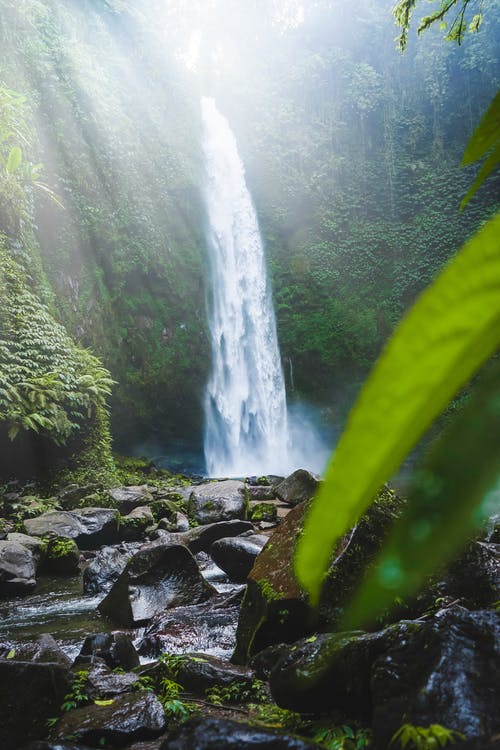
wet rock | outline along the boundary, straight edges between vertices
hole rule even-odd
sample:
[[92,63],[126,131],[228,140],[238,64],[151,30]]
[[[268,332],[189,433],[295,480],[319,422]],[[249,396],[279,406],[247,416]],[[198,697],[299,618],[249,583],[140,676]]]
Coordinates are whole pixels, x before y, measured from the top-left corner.
[[204,695],[206,690],[216,687],[227,687],[238,684],[246,688],[251,687],[255,677],[254,672],[250,669],[234,665],[229,662],[204,653],[187,653],[176,659],[175,673],[167,674],[170,678],[175,680],[187,690],[199,695]]
[[190,549],[193,554],[203,551],[208,552],[212,544],[217,540],[228,537],[235,537],[247,532],[255,531],[253,524],[247,521],[237,520],[230,520],[206,525],[193,528],[178,538]]
[[249,517],[252,522],[255,523],[265,522],[275,524],[278,518],[278,511],[277,507],[274,503],[266,502],[259,502],[250,506]]
[[111,634],[107,633],[88,635],[82,646],[80,653],[75,660],[75,664],[80,665],[88,665],[94,663],[95,659],[100,659],[111,669],[119,667],[125,670],[131,670],[138,666],[140,662],[138,654],[132,642],[128,636],[124,634],[118,633]]
[[236,628],[240,604],[240,595],[219,595],[204,603],[192,606],[179,607],[174,610],[163,612],[156,616],[146,630],[138,649],[141,656],[156,657],[165,652],[174,653],[189,651],[213,652],[228,659],[234,649]]
[[88,594],[107,593],[124,569],[132,553],[125,550],[119,547],[105,546],[100,549],[94,558],[83,572],[83,591]]
[[249,667],[254,670],[257,678],[263,680],[269,681],[271,673],[281,659],[289,653],[290,645],[282,643],[270,646],[256,654],[250,661]]
[[370,681],[373,664],[380,655],[388,651],[393,644],[405,642],[408,636],[421,627],[420,623],[408,622],[394,625],[375,633],[357,631],[314,635],[286,647],[284,654],[277,662],[270,675],[270,686],[273,697],[279,706],[296,711],[316,713],[339,710],[354,718],[369,719],[371,712],[371,700]]
[[2,750],[16,750],[25,743],[44,737],[47,732],[46,720],[59,714],[64,697],[69,691],[73,680],[71,672],[61,664],[47,663],[23,662],[12,660],[0,660],[0,705],[2,714],[1,725],[1,742]]
[[131,559],[98,608],[101,613],[116,622],[129,628],[148,621],[156,614],[167,608],[199,603],[213,596],[215,590],[203,578],[191,553],[184,545],[156,543],[142,547]]
[[168,518],[162,518],[158,524],[158,528],[170,532],[178,532],[180,533],[189,531],[189,520],[186,515],[178,511],[177,511],[173,517],[169,520]]
[[255,750],[308,750],[317,749],[319,745],[285,734],[280,734],[275,731],[224,719],[207,718],[190,720],[184,724],[161,744],[160,750],[230,750],[244,750],[248,748]]
[[38,571],[42,564],[45,557],[45,544],[38,538],[15,532],[9,532],[6,537],[7,541],[15,542],[22,545],[28,549],[32,554],[36,569]]
[[211,482],[199,485],[193,488],[188,503],[188,515],[201,524],[207,524],[234,519],[246,519],[247,502],[245,496],[245,486],[243,482],[232,480],[225,480],[218,482]]
[[88,744],[92,746],[100,746],[103,738],[108,745],[121,746],[127,745],[136,740],[159,736],[163,731],[165,724],[165,718],[163,709],[157,697],[148,691],[117,697],[111,705],[102,706],[92,705],[69,712],[61,720],[55,730],[56,737],[64,738],[70,736],[74,741]]
[[36,584],[35,576],[36,570],[34,558],[32,552],[25,546],[14,541],[0,541],[0,596],[6,596],[25,595],[31,592],[35,588]]
[[120,526],[119,533],[122,540],[127,541],[138,541],[144,536],[146,529],[154,524],[154,517],[151,509],[147,506],[139,506],[132,511],[127,515],[120,517]]
[[126,486],[114,488],[108,491],[110,497],[121,515],[125,515],[129,513],[136,507],[147,505],[153,501],[153,497],[146,484],[138,486]]
[[224,538],[213,543],[210,548],[210,554],[217,566],[227,573],[230,579],[239,582],[244,582],[251,570],[258,555],[268,541],[268,536],[254,534],[252,536]]
[[273,500],[276,496],[274,488],[270,486],[260,486],[247,486],[246,489],[247,495],[250,502],[254,501],[258,502],[263,501]]
[[469,609],[481,609],[490,607],[500,599],[500,546],[492,543],[472,542],[448,568],[445,577],[442,593],[454,599],[460,599],[460,603]]
[[[42,634],[36,638],[33,642],[23,643],[15,647],[13,658],[17,661],[58,664],[67,668],[71,667],[72,661],[65,653],[50,634]],[[5,657],[8,653],[1,653],[1,657]],[[5,652],[10,651],[10,649],[5,649]]]
[[138,674],[131,672],[123,674],[113,672],[103,664],[96,664],[89,672],[87,677],[88,693],[91,698],[107,699],[112,698],[129,692],[136,688],[139,682],[140,678]]
[[380,748],[385,748],[396,731],[404,722],[426,727],[436,723],[464,734],[469,739],[500,733],[500,714],[498,710],[498,687],[500,683],[500,615],[493,611],[470,612],[458,607],[442,611],[403,641],[393,646],[375,662],[372,673],[373,726],[375,745]]
[[248,578],[248,584],[241,611],[237,634],[237,644],[233,660],[237,663],[245,663],[260,650],[270,645],[283,642],[290,643],[315,631],[331,629],[337,624],[345,602],[357,586],[370,562],[375,558],[389,529],[403,504],[390,489],[384,487],[356,526],[338,544],[328,576],[324,584],[318,616],[310,611],[304,595],[294,578],[293,557],[297,538],[301,531],[307,504],[301,504],[294,507],[271,535],[268,543],[258,556]]
[[293,506],[311,499],[315,493],[319,485],[319,478],[308,471],[303,469],[298,469],[289,476],[282,482],[275,487],[275,493],[279,499],[288,504]]
[[48,741],[33,742],[28,745],[23,746],[22,750],[90,750],[89,746],[84,746],[80,744],[77,745],[70,742],[56,740]]
[[91,485],[82,486],[75,484],[71,484],[62,489],[57,496],[59,505],[65,510],[72,510],[78,508],[81,501],[94,493],[98,485]]
[[63,537],[55,537],[48,540],[46,546],[46,553],[43,567],[43,571],[50,574],[67,576],[79,574],[80,553],[74,540]]
[[92,549],[104,544],[108,544],[117,540],[118,524],[118,513],[115,509],[92,508],[84,508],[78,511],[53,511],[43,514],[37,518],[26,520],[24,524],[27,533],[32,536],[45,537],[63,537],[74,539],[80,549]]

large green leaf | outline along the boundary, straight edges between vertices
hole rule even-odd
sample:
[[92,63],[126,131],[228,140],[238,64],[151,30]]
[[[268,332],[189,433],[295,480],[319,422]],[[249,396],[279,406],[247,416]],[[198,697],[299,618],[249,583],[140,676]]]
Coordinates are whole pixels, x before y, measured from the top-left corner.
[[372,371],[352,411],[320,489],[311,506],[297,547],[296,572],[299,581],[309,593],[313,603],[317,603],[323,577],[327,570],[336,540],[354,525],[381,486],[394,472],[435,418],[475,371],[500,346],[500,213],[485,225],[463,248],[419,299],[398,327]]
[[21,164],[22,160],[22,151],[20,147],[14,146],[10,151],[7,159],[6,168],[8,172],[12,174],[18,169]]
[[470,139],[465,150],[462,160],[461,165],[466,166],[481,158],[500,141],[500,89],[497,93]]
[[348,611],[343,625],[348,629],[372,622],[392,604],[396,596],[405,597],[418,591],[432,573],[447,561],[489,514],[500,507],[500,367],[498,363],[487,378],[477,387],[473,396],[435,446],[424,466],[416,475],[403,514],[394,527],[378,562],[371,571]]

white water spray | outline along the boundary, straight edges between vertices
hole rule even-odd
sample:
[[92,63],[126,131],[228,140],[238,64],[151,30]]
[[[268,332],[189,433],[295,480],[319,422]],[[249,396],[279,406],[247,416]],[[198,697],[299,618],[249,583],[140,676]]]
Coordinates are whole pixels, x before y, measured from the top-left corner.
[[202,112],[204,131],[203,145],[206,165],[205,197],[208,219],[208,246],[211,264],[212,290],[209,317],[212,351],[212,370],[205,394],[205,432],[204,447],[207,472],[212,476],[238,476],[247,474],[287,472],[290,468],[285,386],[278,345],[275,320],[266,270],[264,251],[254,207],[246,184],[244,170],[233,134],[226,119],[221,115],[212,99],[202,98]]

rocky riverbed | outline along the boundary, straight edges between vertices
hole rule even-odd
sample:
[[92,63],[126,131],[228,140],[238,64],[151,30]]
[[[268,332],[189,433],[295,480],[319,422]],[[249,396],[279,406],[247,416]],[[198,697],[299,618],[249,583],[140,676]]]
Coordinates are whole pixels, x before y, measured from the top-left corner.
[[141,484],[125,484],[111,488],[71,485],[46,498],[34,485],[4,487],[0,525],[0,719],[3,750],[82,750],[93,747],[121,747],[139,750],[324,747],[330,750],[399,747],[432,747],[452,741],[460,748],[500,748],[500,624],[497,610],[500,582],[497,526],[469,544],[464,553],[416,599],[388,615],[373,632],[337,632],[342,607],[381,545],[384,535],[403,504],[387,487],[341,545],[327,579],[319,610],[312,613],[293,576],[292,555],[308,501],[317,486],[317,478],[300,469],[291,476],[196,482],[151,471]]

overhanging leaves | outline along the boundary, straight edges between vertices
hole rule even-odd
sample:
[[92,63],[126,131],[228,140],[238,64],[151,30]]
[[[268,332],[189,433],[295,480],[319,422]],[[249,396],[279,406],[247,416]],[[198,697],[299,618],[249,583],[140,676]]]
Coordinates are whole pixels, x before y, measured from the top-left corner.
[[327,471],[325,479],[311,507],[297,548],[296,569],[298,580],[309,593],[313,603],[317,603],[323,577],[327,570],[335,541],[356,522],[383,483],[392,475],[438,414],[478,368],[500,346],[500,214],[488,222],[463,248],[419,299],[395,332],[371,373],[350,415],[348,423]]
[[500,502],[500,364],[489,375],[476,389],[472,398],[437,443],[423,468],[416,474],[403,515],[396,523],[379,561],[370,573],[347,613],[344,625],[347,629],[371,622],[393,603],[395,597],[405,597],[418,591],[430,575],[450,558],[471,533],[492,511],[493,501]]

